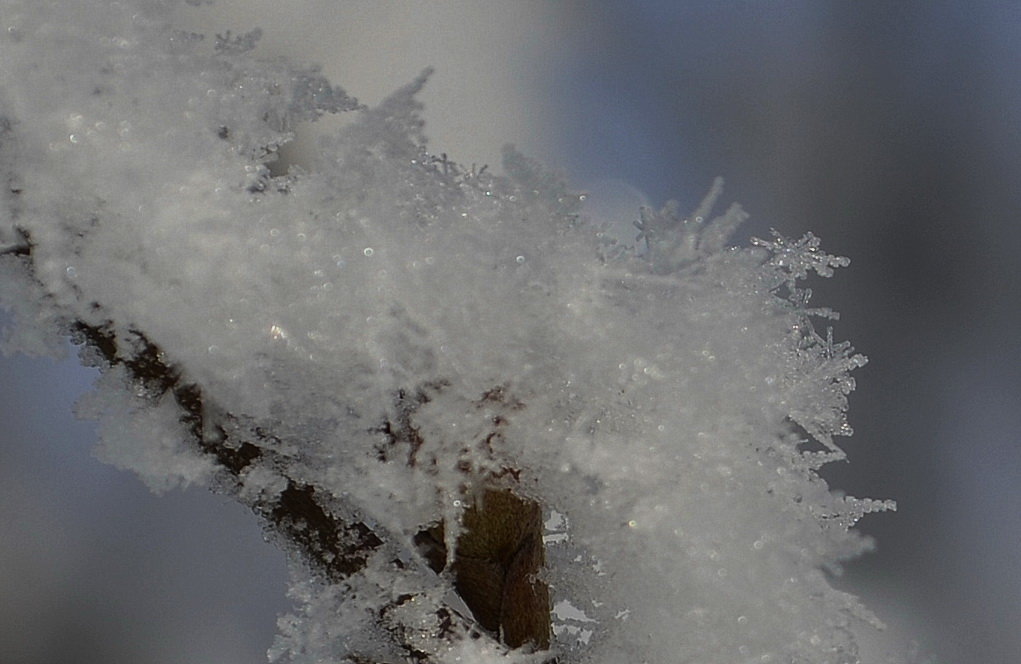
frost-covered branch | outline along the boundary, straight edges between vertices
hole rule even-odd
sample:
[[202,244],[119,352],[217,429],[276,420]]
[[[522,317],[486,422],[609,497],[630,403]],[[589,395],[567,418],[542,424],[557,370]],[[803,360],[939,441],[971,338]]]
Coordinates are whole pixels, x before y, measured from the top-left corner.
[[[345,511],[317,489],[287,476],[286,463],[271,450],[278,441],[259,427],[249,429],[239,424],[238,418],[209,404],[199,386],[187,382],[161,351],[138,332],[131,333],[127,342],[118,342],[109,325],[99,328],[76,323],[71,337],[91,354],[98,355],[103,369],[123,368],[140,398],[153,408],[166,399],[172,401],[189,436],[189,443],[215,462],[217,488],[233,494],[267,521],[273,534],[328,583],[337,584],[364,570],[371,556],[378,554],[384,543],[365,523],[344,517]],[[542,514],[538,504],[507,491],[489,490],[463,514],[462,531],[451,557],[455,591],[482,628],[513,648],[531,643],[545,650],[550,645],[549,595],[544,584],[532,578],[543,565]],[[417,406],[430,400],[427,391],[394,395],[401,416],[398,422],[383,422],[379,431],[385,435],[377,453],[386,457],[403,448],[412,466],[417,449],[425,443],[409,420]],[[442,523],[423,527],[413,542],[434,573],[442,573],[449,561]],[[481,634],[473,621],[446,604],[436,608],[437,623],[447,634]],[[395,643],[410,656],[428,662],[428,654],[419,650],[398,630],[390,630]],[[381,618],[416,597],[411,592],[380,608]],[[284,487],[278,491],[253,491],[250,478],[257,475],[260,483]],[[483,396],[482,402],[501,405],[503,392],[495,389]],[[398,556],[390,563],[400,571],[410,566]],[[497,416],[487,444],[496,437],[501,421]]]
[[[727,246],[745,215],[737,205],[713,219],[722,181],[687,218],[676,204],[641,211],[639,246],[614,245],[583,214],[580,197],[543,167],[508,147],[500,176],[427,149],[417,96],[429,72],[369,110],[312,68],[254,58],[255,32],[214,40],[173,30],[165,3],[68,1],[60,5],[3,1],[10,28],[0,42],[0,166],[5,184],[0,211],[0,301],[16,317],[5,347],[32,353],[57,352],[69,335],[103,374],[79,413],[101,420],[100,456],[139,475],[157,491],[197,482],[234,496],[265,520],[270,537],[293,555],[295,614],[285,619],[270,657],[276,662],[587,662],[650,661],[856,662],[855,631],[876,620],[852,597],[831,588],[827,576],[870,545],[850,528],[860,516],[893,504],[834,495],[815,471],[842,454],[833,437],[851,433],[844,416],[860,354],[813,328],[808,290],[797,285],[812,271],[827,277],[847,260],[823,253],[815,237]],[[353,121],[325,140],[308,167],[277,175],[268,167],[297,125],[326,113],[349,113]]]

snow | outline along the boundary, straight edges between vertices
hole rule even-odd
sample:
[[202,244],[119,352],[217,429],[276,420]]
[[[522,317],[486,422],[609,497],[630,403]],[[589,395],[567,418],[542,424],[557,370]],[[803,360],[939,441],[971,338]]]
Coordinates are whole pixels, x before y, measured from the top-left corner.
[[[856,599],[831,587],[828,577],[871,545],[850,528],[865,513],[894,508],[892,503],[837,496],[815,472],[822,463],[844,457],[833,437],[851,433],[844,414],[862,356],[814,330],[812,320],[832,312],[807,308],[810,292],[797,285],[812,271],[825,278],[848,260],[825,253],[814,236],[728,245],[746,215],[736,204],[714,218],[722,180],[687,218],[677,204],[641,210],[635,247],[604,234],[561,178],[510,147],[503,152],[503,175],[462,165],[426,147],[417,96],[429,71],[369,110],[310,68],[256,60],[250,52],[258,32],[207,40],[173,30],[167,2],[63,2],[59,7],[7,1],[0,53],[4,180],[0,301],[18,320],[5,341],[9,348],[35,354],[56,348],[63,333],[91,342],[91,361],[108,367],[80,414],[101,419],[100,457],[139,474],[156,491],[196,482],[230,492],[265,516],[296,482],[314,489],[331,518],[367,524],[382,541],[346,579],[326,581],[294,558],[295,615],[282,619],[272,661],[304,662],[401,656],[393,638],[439,662],[542,661],[542,655],[510,650],[471,628],[470,611],[451,609],[451,579],[430,571],[411,540],[425,526],[443,521],[451,552],[467,505],[492,483],[534,500],[567,524],[548,540],[546,579],[557,607],[579,607],[588,639],[562,628],[561,662],[858,662],[854,632],[880,624]],[[325,113],[352,113],[353,120],[323,142],[311,167],[275,175],[269,166],[296,126]],[[436,619],[450,610],[464,620],[445,632]]]

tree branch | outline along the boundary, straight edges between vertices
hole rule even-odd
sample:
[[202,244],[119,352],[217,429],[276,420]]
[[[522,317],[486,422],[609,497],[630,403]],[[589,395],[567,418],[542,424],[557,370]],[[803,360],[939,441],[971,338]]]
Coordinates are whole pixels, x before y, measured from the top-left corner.
[[[255,511],[301,555],[302,559],[328,582],[337,583],[363,569],[370,555],[385,543],[366,523],[345,521],[329,508],[330,497],[285,475],[286,488],[274,497],[247,503],[239,495],[243,472],[253,465],[269,461],[273,453],[267,450],[270,434],[256,430],[256,440],[237,440],[227,431],[237,431],[236,418],[229,414],[220,415],[221,420],[206,421],[213,409],[199,386],[186,381],[160,348],[139,331],[131,331],[131,339],[119,339],[110,324],[98,326],[75,322],[72,336],[99,353],[107,366],[121,366],[144,387],[142,391],[150,401],[170,397],[177,405],[194,444],[204,453],[213,457],[225,478],[223,486]],[[539,577],[544,563],[542,506],[505,489],[487,489],[465,512],[451,571],[445,570],[447,555],[443,534],[444,524],[426,525],[414,540],[431,568],[438,573],[452,573],[456,592],[472,612],[477,626],[510,648],[526,646],[546,651],[551,643],[549,588]],[[402,393],[405,416],[396,422],[385,422],[380,428],[395,445],[397,441],[408,443],[410,465],[422,440],[408,418],[410,413],[429,398],[420,390],[412,400]],[[400,601],[380,612],[381,623],[414,661],[430,662],[429,655],[411,642],[387,615],[401,605]],[[448,636],[477,632],[472,622],[448,606],[437,613],[437,628]],[[484,395],[483,400],[502,398],[502,391],[494,390]],[[501,415],[494,418],[496,428],[504,422]]]

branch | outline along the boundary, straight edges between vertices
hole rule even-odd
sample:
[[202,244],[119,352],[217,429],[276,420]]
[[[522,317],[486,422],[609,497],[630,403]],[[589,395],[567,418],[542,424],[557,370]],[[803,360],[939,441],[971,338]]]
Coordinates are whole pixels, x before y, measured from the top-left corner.
[[[234,433],[241,430],[234,415],[224,413],[211,421],[209,413],[218,412],[197,384],[185,381],[182,372],[169,363],[163,351],[140,331],[131,331],[132,339],[119,339],[111,324],[96,326],[77,321],[73,326],[73,337],[97,351],[107,365],[123,367],[150,401],[171,397],[181,411],[180,418],[198,449],[214,458],[223,475],[221,486],[259,514],[276,534],[328,583],[338,583],[364,569],[369,558],[385,541],[365,523],[346,521],[329,508],[332,498],[312,486],[285,475],[286,488],[274,497],[250,502],[241,498],[242,473],[257,463],[279,469],[284,465],[274,463],[271,434],[255,429],[254,439],[238,439]],[[443,524],[425,524],[414,540],[432,571],[452,575],[455,591],[471,612],[474,621],[447,605],[438,610],[434,637],[446,639],[467,635],[478,638],[480,629],[511,649],[525,646],[548,651],[551,637],[549,591],[539,578],[544,562],[542,506],[505,489],[487,489],[464,513],[462,530],[448,571]],[[398,398],[405,401],[402,420],[384,423],[379,429],[387,433],[392,445],[405,441],[412,451],[407,462],[414,464],[414,452],[423,442],[410,422],[410,413],[429,398],[420,390],[412,401],[402,392]],[[431,662],[430,654],[414,643],[391,614],[413,596],[404,596],[380,611],[380,623],[413,661]],[[500,390],[486,393],[484,400],[503,398]],[[493,425],[498,426],[504,421],[497,415]]]

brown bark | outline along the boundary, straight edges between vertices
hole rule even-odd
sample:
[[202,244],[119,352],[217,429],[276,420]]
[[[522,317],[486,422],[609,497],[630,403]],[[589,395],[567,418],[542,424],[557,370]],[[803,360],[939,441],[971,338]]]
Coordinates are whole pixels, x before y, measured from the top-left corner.
[[[513,649],[529,644],[535,649],[544,650],[550,647],[550,599],[547,585],[541,578],[544,561],[542,510],[538,503],[518,496],[508,490],[489,489],[484,491],[464,513],[462,521],[463,530],[458,538],[452,566],[455,588],[481,626]],[[417,540],[436,572],[443,571],[446,561],[443,526],[439,525],[419,534]]]

